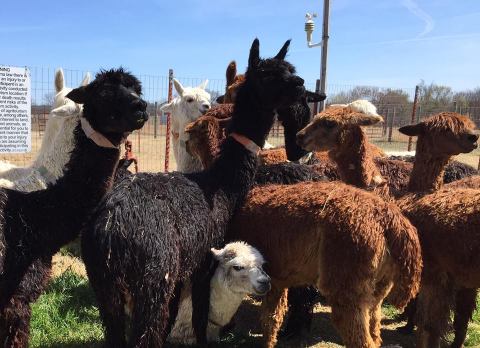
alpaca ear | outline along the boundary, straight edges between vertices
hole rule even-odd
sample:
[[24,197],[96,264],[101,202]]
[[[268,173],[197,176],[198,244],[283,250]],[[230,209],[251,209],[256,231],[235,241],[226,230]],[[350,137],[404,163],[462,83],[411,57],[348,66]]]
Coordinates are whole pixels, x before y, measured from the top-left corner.
[[216,98],[216,102],[219,104],[223,104],[224,103],[224,99],[225,97],[226,96],[222,95]]
[[64,80],[64,75],[63,70],[64,69],[60,68],[56,71],[55,76],[55,89],[57,93],[64,89],[65,85]]
[[256,37],[252,44],[249,55],[248,64],[249,64],[249,68],[252,68],[257,66],[260,60],[259,51],[259,41]]
[[207,79],[201,83],[197,88],[199,88],[205,90],[208,84],[209,80]]
[[180,82],[176,79],[174,77],[173,81],[175,90],[176,90],[180,97],[183,97],[184,92],[184,88]]
[[353,115],[354,120],[354,124],[358,125],[359,126],[370,126],[379,123],[383,122],[383,118],[381,116],[377,115],[369,115],[361,113],[355,113],[357,114]]
[[81,83],[81,86],[85,86],[89,84],[91,77],[90,72],[87,72],[84,77]]
[[211,248],[211,251],[214,257],[217,261],[222,261],[223,257],[223,253],[224,251],[223,249],[219,249]]
[[289,46],[291,41],[291,39],[290,39],[286,41],[280,50],[274,58],[277,59],[284,60],[288,51]]
[[82,86],[77,88],[76,88],[69,92],[66,96],[66,98],[68,98],[78,104],[84,104],[87,98],[87,95],[86,86]]
[[326,99],[326,95],[323,93],[319,93],[308,91],[306,91],[306,94],[307,102],[311,103],[315,102],[319,102],[324,100]]
[[56,108],[49,113],[53,116],[58,116],[62,117],[75,115],[80,113],[80,105],[71,103],[69,103]]
[[164,112],[169,113],[173,112],[174,106],[174,102],[172,101],[169,103],[164,104],[159,108],[159,112],[160,111]]
[[400,133],[401,133],[408,136],[418,136],[424,134],[424,128],[423,123],[419,123],[414,125],[409,125],[401,127],[398,129]]
[[235,61],[231,61],[228,66],[226,72],[226,85],[229,86],[234,82],[236,74],[237,74],[236,62]]

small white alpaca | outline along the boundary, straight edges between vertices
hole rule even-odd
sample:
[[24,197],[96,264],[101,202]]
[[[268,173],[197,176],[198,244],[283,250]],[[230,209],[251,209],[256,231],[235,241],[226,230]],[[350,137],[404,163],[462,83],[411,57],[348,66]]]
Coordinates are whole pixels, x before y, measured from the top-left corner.
[[187,153],[185,143],[187,137],[184,131],[186,125],[194,121],[211,108],[210,100],[211,96],[205,89],[208,83],[207,79],[197,87],[183,87],[178,80],[173,79],[175,89],[179,95],[169,103],[164,105],[159,110],[170,113],[172,122],[171,127],[171,134],[174,154],[177,166],[177,171],[184,172],[193,172],[202,170],[202,166],[199,160],[191,156]]
[[[221,328],[228,324],[242,302],[247,295],[265,295],[270,289],[270,277],[261,269],[264,262],[263,257],[257,249],[244,242],[233,242],[226,245],[223,249],[219,250],[212,248],[212,252],[219,263],[211,282],[211,287],[209,315],[207,330],[207,338],[209,342],[218,341]],[[182,290],[178,314],[174,325],[168,338],[169,342],[180,344],[195,344],[196,340],[192,326],[192,313],[191,290],[189,283]]]
[[[70,153],[74,146],[73,141],[73,131],[78,122],[78,118],[82,110],[82,106],[65,97],[72,89],[65,86],[63,70],[61,68],[56,71],[55,78],[55,87],[56,93],[54,103],[55,114],[51,114],[48,119],[41,146],[37,155],[33,163],[27,167],[18,167],[8,162],[0,162],[0,187],[4,187],[24,191],[31,191],[45,189],[48,183],[54,183],[57,179],[63,175],[63,170],[70,157]],[[90,82],[90,74],[88,72],[80,85],[84,86]]]

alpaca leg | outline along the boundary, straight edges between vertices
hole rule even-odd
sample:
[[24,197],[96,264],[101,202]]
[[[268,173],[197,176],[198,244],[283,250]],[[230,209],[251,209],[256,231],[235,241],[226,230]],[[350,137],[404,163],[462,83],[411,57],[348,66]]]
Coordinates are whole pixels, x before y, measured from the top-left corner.
[[284,317],[288,308],[288,289],[279,289],[273,286],[271,290],[263,301],[261,308],[261,318],[264,346],[267,348],[272,348],[276,345],[278,332],[283,322]]
[[413,298],[408,304],[404,311],[404,312],[403,316],[406,317],[407,322],[404,326],[399,328],[398,330],[403,334],[408,335],[413,333],[415,326],[415,319],[417,304],[417,298]]
[[200,268],[201,271],[196,271],[192,278],[192,325],[198,345],[207,345],[207,332],[210,298],[210,283],[216,268],[216,263],[213,258],[212,254],[209,253],[203,262]]
[[125,301],[122,297],[123,295],[118,292],[118,289],[113,282],[105,282],[103,287],[100,289],[94,289],[100,314],[105,330],[105,347],[114,348],[122,348],[126,347],[126,317],[124,305]]
[[174,292],[169,304],[169,318],[167,326],[165,330],[166,332],[167,338],[170,333],[172,328],[175,323],[176,318],[178,314],[180,300],[181,292],[183,285],[180,281],[175,286]]
[[165,343],[168,334],[166,330],[168,326],[169,316],[169,303],[175,290],[175,285],[176,273],[165,279],[150,279],[149,284],[143,284],[140,288],[136,289],[136,293],[134,297],[134,305],[131,323],[131,333],[128,346],[132,348],[161,348]]
[[370,330],[370,334],[374,343],[375,347],[380,347],[382,342],[381,335],[381,321],[382,315],[381,306],[382,302],[380,301],[377,305],[373,306],[370,311],[370,324],[369,328]]
[[364,303],[341,303],[336,302],[332,304],[332,321],[342,338],[344,343],[347,348],[374,348],[378,347],[375,343],[370,334],[370,311],[369,306]]
[[417,312],[416,320],[417,326],[417,342],[416,347],[421,348],[438,348],[440,345],[440,338],[447,331],[450,311],[450,303],[452,300],[452,290],[446,286],[441,284],[435,284],[424,282],[422,285],[421,291],[418,297]]
[[465,340],[469,321],[471,319],[476,306],[477,289],[461,289],[456,292],[455,305],[456,305],[455,316],[453,326],[454,326],[455,334],[454,340],[452,343],[451,348],[462,348]]
[[288,296],[289,310],[290,314],[287,320],[286,326],[282,334],[285,337],[292,337],[301,336],[301,335],[303,329],[310,330],[312,320],[314,307],[317,301],[318,292],[314,287],[310,286],[311,287],[295,288],[290,288],[288,292]]
[[4,343],[4,347],[15,347],[22,348],[28,346],[30,321],[31,317],[31,311],[30,304],[35,302],[44,290],[48,282],[51,268],[51,259],[47,257],[45,260],[36,260],[29,269],[21,281],[13,296],[9,301],[7,305],[0,314],[0,340]]

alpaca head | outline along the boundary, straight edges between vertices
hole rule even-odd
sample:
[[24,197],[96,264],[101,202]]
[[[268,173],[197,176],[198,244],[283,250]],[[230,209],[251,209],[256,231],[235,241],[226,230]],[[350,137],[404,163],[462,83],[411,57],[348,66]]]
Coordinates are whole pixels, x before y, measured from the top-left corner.
[[228,244],[222,249],[219,250],[214,248],[211,249],[214,256],[219,263],[214,276],[217,281],[234,293],[246,295],[250,294],[255,295],[264,295],[271,289],[270,278],[264,271],[262,266],[265,262],[263,257],[257,249],[243,242],[233,242]]
[[245,80],[238,89],[230,131],[249,136],[258,146],[263,147],[266,136],[273,123],[273,111],[279,108],[286,107],[295,102],[305,93],[304,85],[304,80],[296,75],[294,66],[285,60],[286,55],[290,44],[290,40],[286,41],[283,46],[275,57],[266,59],[261,59],[259,53],[259,40],[255,39],[252,44],[250,51],[247,70],[245,76]]
[[451,156],[470,152],[477,148],[478,135],[474,134],[475,126],[474,122],[467,117],[453,112],[445,112],[432,116],[417,124],[402,127],[398,130],[405,135],[418,137],[417,146],[417,154],[421,152],[427,153],[434,156]]
[[360,140],[356,138],[361,130],[360,126],[370,126],[384,121],[382,117],[378,115],[375,106],[369,102],[364,100],[358,100],[346,105],[333,105],[316,115],[312,121],[303,129],[297,133],[297,143],[308,151],[326,151],[339,148],[351,141]]
[[141,128],[148,119],[148,115],[146,111],[147,103],[140,97],[141,93],[141,83],[136,77],[120,68],[119,69],[103,70],[97,74],[95,80],[86,86],[82,86],[72,90],[66,97],[78,104],[83,104],[83,116],[90,124],[94,130],[105,135],[112,134],[124,134]]
[[242,74],[237,75],[236,61],[231,61],[227,67],[226,74],[226,88],[224,96],[220,96],[216,99],[217,103],[234,103],[236,98],[236,94],[239,87],[245,80],[245,76]]
[[177,79],[173,79],[175,89],[179,95],[169,103],[162,106],[160,110],[164,112],[168,112],[172,113],[172,117],[178,118],[180,121],[187,122],[191,122],[195,120],[210,109],[211,105],[210,101],[211,97],[209,93],[205,89],[208,83],[208,80],[206,80],[196,87],[184,87]]
[[213,162],[219,150],[220,144],[225,137],[225,129],[230,121],[230,118],[224,119],[218,119],[212,116],[202,116],[186,126],[185,131],[188,135],[188,139],[186,142],[186,150],[191,156],[199,159],[202,163],[204,169],[209,168]]
[[326,99],[326,95],[308,91],[305,91],[305,94],[297,101],[287,107],[277,109],[278,120],[281,122],[284,128],[285,148],[288,160],[295,161],[303,157],[306,153],[296,142],[296,135],[298,131],[307,126],[311,119],[311,111],[308,103],[320,102]]

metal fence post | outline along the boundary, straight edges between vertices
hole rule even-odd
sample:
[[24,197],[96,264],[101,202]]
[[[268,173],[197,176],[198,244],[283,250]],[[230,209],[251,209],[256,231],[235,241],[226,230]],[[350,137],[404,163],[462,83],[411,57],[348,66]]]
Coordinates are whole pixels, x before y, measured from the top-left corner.
[[[318,109],[319,103],[317,102],[315,102],[313,106],[313,114],[311,118],[312,118],[318,113]],[[316,83],[315,92],[318,93],[320,92],[320,80],[318,79],[317,78]]]
[[[418,98],[419,90],[419,86],[417,85],[415,89],[415,93],[413,106],[412,110],[411,123],[412,124],[415,122],[416,118],[416,113]],[[409,137],[407,151],[411,151],[412,143],[412,137]]]
[[155,100],[154,106],[155,110],[154,111],[154,139],[158,138],[157,137],[157,121],[158,117],[157,110],[157,103]]
[[388,135],[388,142],[392,142],[392,136],[394,124],[395,121],[396,111],[395,107],[393,107],[393,113],[391,118],[391,122]]
[[[165,154],[165,166],[164,170],[166,173],[169,169],[169,164],[170,144],[170,132],[171,134],[170,128],[171,122],[170,118],[170,113],[167,113],[166,137]],[[173,88],[173,69],[169,69],[168,82],[168,102],[171,102],[172,98]]]

